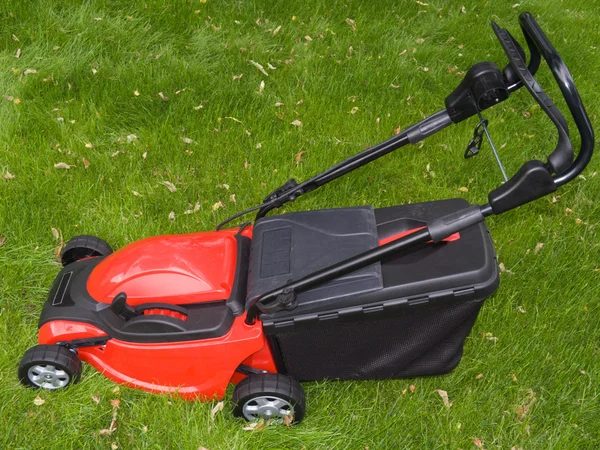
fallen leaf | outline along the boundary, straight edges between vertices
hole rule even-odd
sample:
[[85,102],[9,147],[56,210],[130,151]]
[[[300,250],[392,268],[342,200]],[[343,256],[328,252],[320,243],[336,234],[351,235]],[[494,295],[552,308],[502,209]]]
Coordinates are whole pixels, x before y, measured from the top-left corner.
[[276,67],[271,64],[272,63],[267,63],[268,68],[272,70],[276,70]]
[[129,136],[128,134],[126,138],[129,143],[130,143],[138,139],[138,137],[134,134],[130,134]]
[[16,59],[20,58],[21,54],[21,48],[18,48],[15,54],[15,58],[18,58]]
[[92,400],[97,404],[99,404],[101,400],[99,394],[96,394],[92,396]]
[[292,122],[291,121],[291,125],[297,126],[298,127],[302,127],[303,125],[303,124],[300,120],[296,120]]
[[43,400],[38,394],[34,400],[34,405],[39,406],[43,405],[45,402],[44,398]]
[[231,201],[235,204],[237,203],[236,196],[235,194],[231,194],[230,197]]
[[135,196],[141,197],[142,195],[137,192],[138,191],[132,190],[132,194]]
[[312,41],[312,38],[308,35],[307,35],[303,38],[307,41]]
[[87,169],[89,168],[90,164],[88,160],[86,158],[82,157],[82,161],[84,165],[84,169],[88,170]]
[[186,137],[180,137],[180,138],[183,142],[187,144],[191,144],[195,142],[191,139]]
[[93,144],[90,142],[89,142],[85,144],[85,147],[89,149],[93,148]]
[[226,206],[225,205],[222,201],[217,201],[216,203],[212,205],[212,210],[215,211]]
[[158,184],[161,184],[167,187],[170,192],[176,192],[177,190],[176,186],[172,183],[168,181],[163,181]]
[[260,142],[256,144],[255,148],[257,149],[261,149],[262,147],[262,142],[261,144]]
[[59,169],[70,169],[72,166],[63,162],[59,162],[59,163],[54,164],[54,168]]
[[400,134],[401,130],[401,127],[399,126],[393,130],[394,135],[396,135]]
[[478,374],[475,378],[477,379],[480,379],[484,377],[483,373]]
[[448,395],[446,391],[440,389],[436,389],[435,392],[437,392],[440,396],[441,397],[444,404],[448,409],[452,406],[453,402],[450,402],[448,398]]
[[216,187],[219,188],[227,190],[229,190],[230,186],[227,184],[217,184]]
[[170,221],[174,221],[175,219],[175,215],[174,211],[171,211],[168,216],[168,218]]
[[351,25],[353,33],[354,32],[356,32],[356,27],[355,20],[348,18],[346,18],[345,21],[347,24]]
[[285,106],[285,104],[280,102],[276,102],[274,106],[277,107]]
[[133,94],[135,95],[133,96],[139,96],[140,94],[138,90],[135,90]]
[[26,69],[23,73],[23,75],[27,76],[28,75],[33,74],[37,74],[37,70],[33,69]]
[[249,62],[266,76],[270,76],[269,75],[266,71],[262,65],[252,60],[249,60]]
[[265,84],[264,80],[262,80],[259,86],[259,94],[262,94],[264,90],[265,86]]
[[111,450],[118,450],[119,447],[118,446],[115,442],[112,442],[111,445]]
[[467,10],[466,12],[466,7],[464,6],[461,7],[461,12],[465,14],[466,14]]
[[288,427],[290,427],[292,424],[294,420],[294,418],[293,414],[292,414],[288,412],[288,413],[283,416],[284,424]]
[[419,38],[414,41],[418,44],[420,44],[424,43],[424,39],[423,38]]
[[494,335],[490,332],[486,332],[482,333],[483,338],[484,337],[488,340],[492,341],[495,343],[499,340],[497,337],[493,336]]
[[469,192],[468,188],[466,187],[461,187],[458,189],[459,191],[464,193]]
[[169,101],[168,97],[167,97],[162,93],[164,92],[159,92],[158,95],[162,100],[166,102],[167,101]]
[[350,112],[350,114],[354,115],[355,114],[358,112],[359,108],[357,107],[353,107]]
[[523,405],[515,410],[516,419],[520,422],[524,420],[531,409],[537,400],[535,392],[531,389],[529,389],[526,397],[523,401]]
[[282,28],[280,24],[279,26],[278,26],[273,30],[272,35],[273,36],[277,35],[278,33],[281,29]]
[[413,393],[415,392],[416,388],[416,386],[412,384],[409,387],[410,392]]
[[145,152],[142,154],[142,158],[145,160],[147,157],[147,152]]
[[474,445],[481,449],[485,448],[484,447],[482,441],[478,438],[474,437],[472,441]]
[[511,376],[512,381],[515,383],[519,382],[518,381],[518,380],[515,374],[513,373]]
[[305,152],[303,151],[301,151],[296,154],[295,159],[296,165],[298,166],[301,160],[302,156]]
[[19,41],[19,38],[14,34],[12,34],[12,39],[15,41]]
[[4,179],[9,180],[15,179],[16,178],[15,175],[12,174],[6,170],[3,175]]
[[257,421],[253,422],[252,422],[243,427],[243,430],[248,431],[259,431],[265,428],[266,424],[265,420],[262,418]]
[[524,306],[519,306],[518,309],[519,312],[523,314],[527,313],[526,312],[526,310],[522,307]]
[[242,78],[243,76],[243,74],[236,75],[234,74],[233,76],[233,80],[237,80]]
[[203,105],[199,105],[194,107],[193,108],[193,109],[199,111],[197,110],[203,109]]
[[545,244],[540,242],[539,244],[538,242],[534,250],[534,256],[535,254],[536,256],[543,247],[544,245]]
[[401,86],[400,85],[396,85],[392,83],[391,82],[390,87],[391,87],[395,89],[397,89]]
[[22,101],[18,98],[14,98],[13,103],[16,104],[20,104],[21,102]]
[[223,401],[219,401],[213,408],[211,412],[211,421],[214,421],[214,419],[217,413],[223,410],[224,406],[224,402]]
[[6,240],[6,237],[0,237],[0,246],[1,248],[4,244]]
[[577,224],[582,224],[583,222],[580,218],[576,218],[575,221]]
[[422,6],[429,6],[428,3],[425,3],[417,0],[416,3]]

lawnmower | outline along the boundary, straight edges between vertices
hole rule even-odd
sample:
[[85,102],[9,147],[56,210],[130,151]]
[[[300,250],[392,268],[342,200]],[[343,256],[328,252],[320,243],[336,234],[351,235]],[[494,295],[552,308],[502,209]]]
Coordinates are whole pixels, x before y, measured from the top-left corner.
[[[591,159],[594,145],[593,129],[568,69],[531,14],[524,13],[518,18],[530,52],[529,62],[522,47],[507,30],[492,22],[492,28],[510,62],[502,70],[491,61],[474,64],[454,91],[445,100],[445,108],[382,143],[361,152],[302,183],[292,179],[268,195],[261,204],[228,218],[215,231],[148,237],[114,252],[106,242],[93,236],[76,236],[67,243],[61,255],[63,267],[52,285],[39,320],[39,344],[26,351],[18,367],[18,377],[25,386],[52,390],[64,388],[79,381],[83,360],[115,382],[156,393],[173,393],[190,400],[222,399],[230,382],[236,385],[232,397],[234,415],[249,420],[302,421],[307,403],[299,381],[383,379],[445,374],[457,366],[462,356],[464,343],[485,300],[499,286],[499,269],[484,218],[504,213],[553,192],[579,175]],[[524,86],[557,128],[558,142],[546,162],[530,159],[509,179],[488,194],[487,203],[475,206],[460,198],[379,208],[368,206],[293,212],[267,217],[268,212],[405,145],[415,144],[449,126],[475,116],[480,119],[464,157],[476,155],[488,130],[481,112],[500,103]],[[581,147],[575,159],[566,120],[534,78],[543,57],[551,70],[579,132]],[[255,220],[229,229],[224,226],[250,212],[256,212]]]

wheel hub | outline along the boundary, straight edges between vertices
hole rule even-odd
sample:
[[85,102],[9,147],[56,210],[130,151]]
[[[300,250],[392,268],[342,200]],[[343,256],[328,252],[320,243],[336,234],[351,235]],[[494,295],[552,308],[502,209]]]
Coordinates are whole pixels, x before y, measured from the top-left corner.
[[70,378],[68,373],[61,369],[53,365],[45,365],[39,364],[31,367],[27,373],[29,380],[36,386],[46,389],[52,390],[64,387],[69,384]]
[[252,421],[260,418],[273,419],[279,422],[282,422],[284,417],[291,415],[293,415],[293,408],[287,400],[278,397],[266,396],[259,396],[247,401],[244,405],[242,409],[243,414],[246,419]]

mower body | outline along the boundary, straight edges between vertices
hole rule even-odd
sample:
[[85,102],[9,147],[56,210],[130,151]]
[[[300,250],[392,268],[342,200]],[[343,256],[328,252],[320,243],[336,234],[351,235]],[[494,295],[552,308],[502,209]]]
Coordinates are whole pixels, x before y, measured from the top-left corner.
[[[462,345],[473,324],[484,298],[497,288],[498,278],[493,248],[485,224],[474,225],[449,242],[431,243],[404,257],[375,263],[300,294],[295,310],[261,315],[254,324],[246,324],[246,312],[255,299],[274,287],[383,244],[424,225],[429,218],[466,206],[463,200],[448,200],[374,210],[370,207],[347,208],[291,213],[258,220],[254,227],[183,235],[156,236],[135,242],[106,257],[86,258],[65,266],[54,281],[40,318],[39,344],[62,344],[77,349],[80,358],[114,381],[154,392],[175,392],[188,399],[222,398],[229,383],[235,383],[251,372],[285,373],[298,380],[387,378],[444,373],[455,367],[462,354]],[[134,314],[115,307],[115,298],[125,292],[127,306]],[[417,336],[418,345],[406,345],[410,335]]]

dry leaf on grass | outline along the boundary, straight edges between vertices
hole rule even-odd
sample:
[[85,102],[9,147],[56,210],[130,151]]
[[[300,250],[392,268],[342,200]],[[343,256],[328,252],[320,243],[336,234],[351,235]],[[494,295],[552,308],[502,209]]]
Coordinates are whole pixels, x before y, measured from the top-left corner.
[[97,404],[99,404],[101,400],[99,394],[96,394],[92,396],[92,400]]
[[34,400],[34,405],[39,406],[43,405],[45,402],[44,398],[43,400],[38,394]]
[[108,429],[103,429],[99,431],[100,436],[101,435],[109,435],[115,432],[117,428],[117,422],[118,408],[120,403],[120,399],[114,399],[110,401],[112,408],[113,406],[113,411],[111,419],[111,422]]
[[223,410],[224,406],[224,402],[223,401],[219,401],[213,408],[211,412],[211,421],[214,421],[216,414]]
[[270,76],[269,75],[266,71],[262,65],[252,60],[249,60],[249,62],[266,76]]
[[303,151],[301,151],[296,154],[295,159],[296,165],[298,166],[301,161],[302,156],[305,152]]
[[481,449],[484,449],[484,447],[482,442],[479,438],[475,437],[474,437],[472,441],[474,445]]
[[221,201],[220,200],[218,201],[212,205],[212,210],[215,211],[221,208],[224,208],[225,206],[225,204]]
[[168,181],[163,181],[158,184],[161,184],[167,187],[169,191],[173,193],[177,191],[177,190],[176,186],[172,183]]
[[168,218],[170,221],[174,221],[175,219],[175,215],[174,211],[171,211],[168,216]]
[[0,236],[0,246],[1,248],[4,244],[6,240],[6,237],[2,236],[1,238]]
[[413,393],[415,392],[416,388],[416,386],[412,384],[409,387],[410,392]]
[[5,171],[3,175],[4,179],[7,180],[11,180],[17,178],[14,175],[7,171]]
[[468,188],[466,187],[460,187],[458,190],[461,192],[465,193],[469,192]]
[[292,125],[299,127],[302,127],[303,125],[303,123],[299,120],[293,120],[295,121],[291,122],[291,126]]
[[37,70],[33,69],[26,69],[23,73],[23,75],[27,76],[28,75],[33,74],[37,74]]
[[18,58],[16,59],[20,58],[21,54],[21,48],[18,48],[15,54],[15,58]]
[[544,243],[541,243],[541,242],[537,244],[534,250],[534,255],[537,255],[543,247],[544,245]]
[[448,409],[452,406],[453,402],[450,402],[448,398],[448,395],[446,391],[440,389],[436,389],[435,392],[437,392],[440,396],[441,397],[444,404]]
[[233,76],[233,80],[237,80],[242,78],[243,76],[243,74],[236,75],[234,74]]
[[54,164],[54,168],[59,169],[70,169],[72,166],[68,164],[63,162],[59,162],[59,163]]
[[85,158],[83,156],[82,161],[84,165],[84,169],[88,169],[90,165],[89,161]]
[[139,96],[140,94],[138,90],[135,90],[133,94],[135,95],[133,96]]
[[352,31],[355,32],[356,32],[356,25],[355,20],[348,18],[346,18],[345,21],[348,24],[352,27]]
[[518,309],[519,312],[523,314],[527,313],[526,312],[526,310],[522,307],[524,306],[519,306]]
[[166,102],[167,101],[169,101],[169,98],[162,93],[164,92],[159,92],[158,94],[161,99]]
[[259,431],[265,428],[266,424],[265,420],[261,418],[257,421],[249,423],[245,426],[244,425],[243,430],[248,431]]

